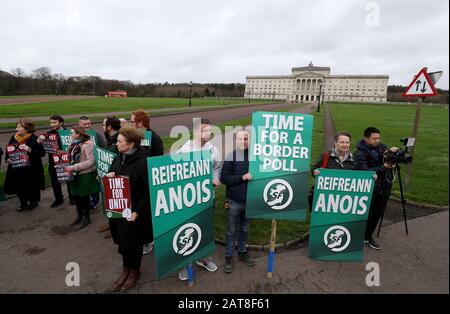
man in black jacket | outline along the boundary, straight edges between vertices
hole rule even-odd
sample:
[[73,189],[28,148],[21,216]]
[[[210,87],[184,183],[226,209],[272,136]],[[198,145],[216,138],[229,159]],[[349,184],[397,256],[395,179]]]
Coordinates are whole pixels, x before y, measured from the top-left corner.
[[[52,154],[48,152],[48,171],[50,178],[51,183],[53,192],[55,198],[54,202],[50,206],[51,208],[55,208],[64,202],[64,199],[61,184],[58,180],[53,158]],[[49,122],[51,129],[46,134],[58,134],[58,130],[65,130],[63,117],[58,115],[54,115],[49,118]],[[37,141],[41,145],[45,140],[45,136],[40,135]],[[62,150],[62,145],[60,139],[58,135],[58,150]],[[69,194],[69,198],[71,199],[70,191],[67,185],[67,189]]]
[[[147,112],[142,109],[138,109],[140,110],[133,111],[131,116],[130,123],[131,127],[139,130],[144,133],[146,131],[150,131],[152,134],[150,147],[144,146],[142,147],[142,151],[149,157],[160,156],[164,154],[163,142],[160,136],[154,131],[150,127],[150,118]],[[153,248],[153,238],[151,241],[145,244],[143,248],[143,255],[149,254]]]
[[[388,146],[382,143],[381,144],[380,130],[374,127],[369,127],[364,132],[364,138],[358,143],[355,155],[356,159],[361,170],[370,171],[375,171],[377,175],[377,180],[376,180],[369,211],[369,215],[366,228],[365,241],[370,247],[377,250],[382,249],[374,240],[372,235],[375,230],[377,225],[385,210],[390,194],[393,183],[388,180],[387,175],[396,166],[385,162],[383,156],[385,151],[389,150]],[[389,148],[392,152],[396,152],[399,149],[396,147]]]
[[239,130],[236,135],[237,149],[227,157],[222,166],[220,181],[226,185],[227,209],[227,221],[226,244],[224,271],[226,273],[231,273],[233,269],[233,258],[235,247],[236,234],[238,231],[237,239],[239,260],[244,262],[249,266],[254,266],[255,262],[248,254],[246,246],[251,220],[245,217],[247,188],[248,181],[252,179],[249,169],[248,147],[249,145],[249,132],[246,130]]
[[104,120],[104,129],[105,133],[106,145],[105,149],[116,154],[118,154],[117,141],[119,133],[119,131],[121,127],[121,122],[118,118],[114,117],[108,117],[108,118]]

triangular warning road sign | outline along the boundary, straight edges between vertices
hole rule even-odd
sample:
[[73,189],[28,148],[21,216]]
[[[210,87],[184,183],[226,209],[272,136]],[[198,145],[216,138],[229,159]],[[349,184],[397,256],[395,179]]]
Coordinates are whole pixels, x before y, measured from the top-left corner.
[[425,68],[423,68],[415,77],[406,90],[402,95],[404,97],[427,97],[436,96],[437,92],[432,81],[429,76]]

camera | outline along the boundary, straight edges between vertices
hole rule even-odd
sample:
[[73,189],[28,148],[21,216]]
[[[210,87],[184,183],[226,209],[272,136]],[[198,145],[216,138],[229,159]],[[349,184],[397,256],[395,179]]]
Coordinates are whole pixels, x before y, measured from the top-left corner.
[[383,160],[385,163],[394,164],[402,163],[405,164],[411,163],[413,160],[413,156],[410,149],[414,146],[415,140],[415,138],[403,138],[399,140],[404,144],[404,148],[399,148],[399,150],[395,153],[390,150],[389,149],[385,151],[383,156]]

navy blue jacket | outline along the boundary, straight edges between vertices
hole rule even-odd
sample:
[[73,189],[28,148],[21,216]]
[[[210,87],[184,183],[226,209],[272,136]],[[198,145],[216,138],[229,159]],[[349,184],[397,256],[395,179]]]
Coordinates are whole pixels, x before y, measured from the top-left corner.
[[227,157],[223,164],[221,172],[220,181],[226,185],[226,197],[236,202],[244,204],[246,203],[247,187],[248,181],[244,181],[241,177],[249,171],[249,167],[248,150],[243,151],[243,159],[242,156],[242,152],[235,150],[232,154],[232,156]]
[[383,156],[384,152],[388,149],[388,146],[382,143],[377,146],[373,146],[368,144],[363,139],[357,144],[357,149],[354,155],[356,159],[360,170],[369,171],[375,171],[378,177],[375,183],[375,189],[381,189],[385,190],[390,188],[392,184],[388,182],[386,178],[387,172],[392,171],[384,167]]

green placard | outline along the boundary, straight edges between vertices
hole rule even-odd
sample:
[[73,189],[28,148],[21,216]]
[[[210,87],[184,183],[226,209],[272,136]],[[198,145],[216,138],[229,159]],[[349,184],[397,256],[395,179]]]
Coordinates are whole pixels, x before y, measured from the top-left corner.
[[[94,154],[99,181],[100,183],[104,175],[109,172],[112,162],[117,155],[117,154],[101,148],[94,146]],[[108,217],[108,213],[104,212],[105,216],[106,214],[108,218],[122,218],[122,215],[120,215],[111,211]],[[105,209],[104,202],[103,188],[102,184],[99,184],[100,188],[101,196],[102,208]]]
[[96,165],[97,171],[99,178],[99,180],[101,180],[103,176],[109,172],[112,162],[117,155],[117,154],[114,153],[96,146],[95,148],[94,146],[94,154]]
[[59,129],[61,130],[58,130],[59,137],[62,145],[62,150],[67,151],[68,148],[72,142],[71,133],[71,131],[69,130],[65,130]]
[[313,116],[309,115],[273,112],[254,112],[252,118],[253,134],[251,138],[249,171],[254,178],[248,182],[246,216],[249,218],[304,221],[306,219],[308,180],[310,165],[310,154],[312,138]]
[[334,261],[346,261],[361,262],[363,257],[363,244],[365,231],[374,185],[373,176],[376,172],[366,171],[332,170],[328,169],[319,169],[320,175],[316,176],[313,204],[312,208],[309,245],[309,256],[314,259]]
[[92,140],[95,146],[97,146],[97,135],[95,131],[93,130],[88,130],[87,133],[91,136],[91,140]]
[[[67,151],[67,149],[70,145],[72,143],[71,132],[70,130],[64,130],[60,129],[62,130],[58,130],[58,132],[61,142],[62,146],[62,150]],[[91,137],[92,142],[93,140],[94,145],[96,145],[96,132],[93,130],[88,130],[87,132]]]
[[155,242],[154,246],[157,272],[157,277],[160,278],[177,271],[191,263],[209,255],[215,251],[214,236],[213,205],[214,192],[212,182],[212,160],[210,151],[201,151],[183,154],[169,155],[147,158],[153,229]]
[[152,132],[150,131],[145,131],[144,134],[144,139],[142,139],[141,144],[141,146],[151,147]]

